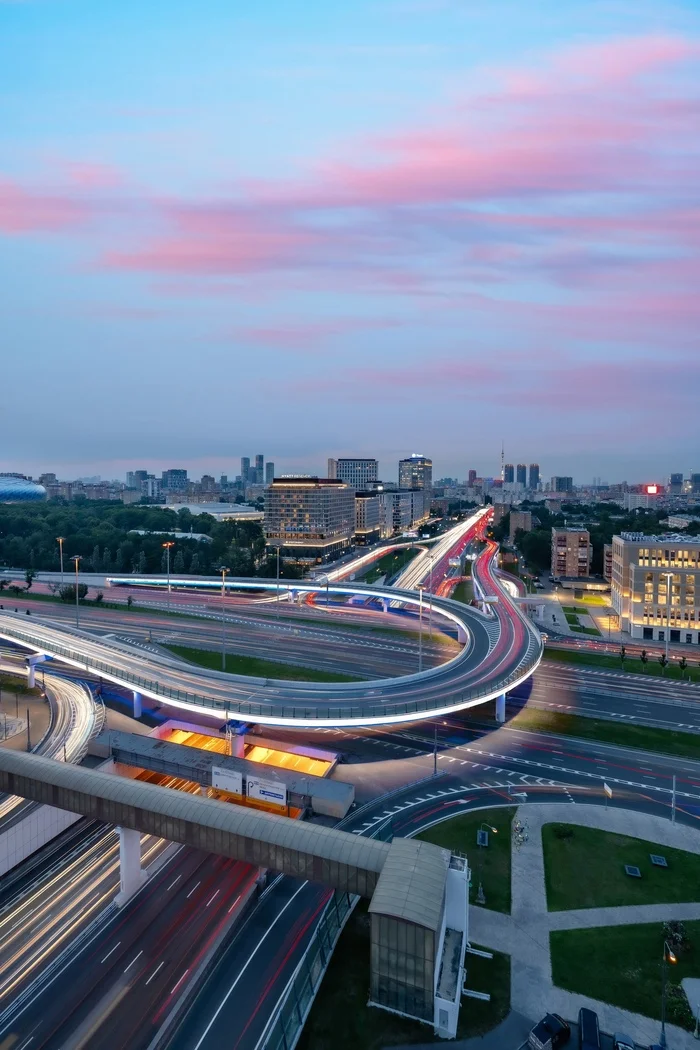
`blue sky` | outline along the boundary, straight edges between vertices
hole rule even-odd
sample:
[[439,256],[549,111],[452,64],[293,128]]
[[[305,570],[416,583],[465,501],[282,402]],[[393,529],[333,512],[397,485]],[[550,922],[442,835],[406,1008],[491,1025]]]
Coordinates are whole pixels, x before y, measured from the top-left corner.
[[235,472],[239,456],[262,450],[284,470],[322,471],[327,455],[376,454],[388,479],[399,456],[418,449],[433,456],[437,475],[497,471],[502,438],[513,461],[539,460],[544,472],[643,480],[694,467],[692,441],[653,421],[697,415],[700,214],[699,19],[696,4],[602,2],[534,3],[389,0],[338,5],[293,2],[244,5],[27,0],[0,4],[0,261],[3,289],[3,386],[22,395],[3,400],[0,469],[117,476],[134,466]]

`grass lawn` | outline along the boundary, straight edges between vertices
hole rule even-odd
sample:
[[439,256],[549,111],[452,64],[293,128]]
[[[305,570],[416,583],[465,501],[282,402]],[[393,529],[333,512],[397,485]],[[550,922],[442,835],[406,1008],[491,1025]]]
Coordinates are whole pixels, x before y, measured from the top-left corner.
[[364,583],[371,583],[382,576],[391,577],[404,569],[420,552],[418,547],[411,547],[388,553],[372,563],[362,578]]
[[[226,673],[266,678],[300,681],[327,682],[351,682],[362,680],[356,676],[329,672],[312,668],[292,665],[246,656],[226,654]],[[221,652],[200,649],[177,645],[163,646],[189,662],[215,670],[221,670]]]
[[653,677],[662,677],[677,681],[682,679],[700,682],[700,669],[696,660],[689,661],[689,665],[683,673],[678,666],[677,660],[672,656],[664,674],[657,661],[651,660],[644,666],[638,657],[628,656],[623,663],[618,656],[605,654],[561,649],[545,646],[545,660],[611,669],[617,671],[624,670],[625,673],[642,674]]
[[601,632],[597,628],[584,626],[578,623],[575,625],[571,625],[572,632],[581,633],[601,637]]
[[603,607],[608,607],[611,603],[605,598],[595,594],[585,594],[575,600],[580,601],[588,605]]
[[570,614],[575,616],[582,615],[590,615],[589,610],[584,607],[574,606],[562,605],[562,611],[566,614]]
[[538,731],[599,741],[622,746],[695,759],[700,759],[700,734],[671,730],[661,730],[650,727],[567,714],[526,707],[508,723],[511,728]]
[[[660,923],[560,931],[550,933],[553,981],[558,986],[658,1020],[661,1016],[663,927]],[[679,953],[677,965],[669,965],[669,990],[679,985],[683,977],[700,977],[700,921],[689,921],[684,924],[690,945]],[[671,991],[667,999],[667,1020],[690,1030],[694,1027],[693,1012],[676,1004],[686,1002]]]
[[473,585],[471,581],[472,580],[460,582],[455,588],[450,597],[455,600],[460,601],[466,604],[470,604],[473,598]]
[[[684,851],[642,840],[599,830],[562,823],[551,823],[543,826],[542,833],[548,906],[550,911],[597,907],[696,901],[700,898],[700,856]],[[653,867],[649,857],[650,853],[662,854],[668,863],[668,869]],[[638,865],[643,878],[633,878],[625,874],[624,864]]]
[[[511,824],[515,811],[514,807],[489,809],[486,813],[469,813],[458,815],[423,831],[415,837],[455,851],[466,853],[473,868],[472,885],[470,889],[470,902],[475,903],[480,879],[483,885],[487,908],[505,913],[510,913],[511,903]],[[476,834],[483,822],[497,828],[497,834],[489,834],[489,847],[482,848],[476,847]]]
[[26,678],[2,672],[0,675],[0,699],[1,701],[3,692],[23,695],[40,696],[42,692],[38,685],[31,689],[28,686]]
[[[367,1005],[369,993],[370,926],[367,901],[360,901],[356,907],[341,935],[298,1044],[299,1050],[374,1050],[396,1045],[433,1042],[442,1045],[443,1041],[433,1037],[431,1026],[411,1021]],[[481,1034],[491,1029],[505,1017],[509,1010],[510,986],[510,957],[495,952],[492,961],[467,955],[468,987],[474,990],[489,992],[493,998],[488,1002],[462,998],[457,1036],[462,1039]]]

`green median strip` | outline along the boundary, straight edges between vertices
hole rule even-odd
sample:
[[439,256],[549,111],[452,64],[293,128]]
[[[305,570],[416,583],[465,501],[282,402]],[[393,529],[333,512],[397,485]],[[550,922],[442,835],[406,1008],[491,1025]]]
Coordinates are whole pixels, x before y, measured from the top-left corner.
[[[697,659],[687,660],[687,667],[681,670],[679,661],[672,656],[669,664],[664,671],[656,658],[650,657],[645,666],[637,655],[628,655],[623,662],[618,656],[592,652],[562,649],[547,645],[545,649],[545,661],[574,664],[612,670],[629,674],[638,674],[650,677],[661,677],[673,681],[687,681],[700,682],[700,667]],[[692,653],[694,658],[700,654]]]
[[[324,682],[335,683],[364,681],[358,676],[338,673],[235,654],[227,654],[225,669],[227,673],[255,677],[310,682]],[[176,645],[163,646],[183,659],[200,666],[215,670],[221,670],[221,652]]]
[[508,723],[510,728],[542,732],[585,739],[693,759],[700,759],[700,734],[671,730],[657,729],[653,727],[610,721],[531,708],[526,708]]

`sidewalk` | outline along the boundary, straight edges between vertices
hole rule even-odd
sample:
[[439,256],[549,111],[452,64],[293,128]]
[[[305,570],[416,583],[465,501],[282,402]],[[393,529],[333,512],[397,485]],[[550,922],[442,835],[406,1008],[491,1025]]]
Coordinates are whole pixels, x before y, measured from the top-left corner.
[[[537,1019],[549,1012],[557,1012],[569,1020],[575,1020],[581,1005],[597,1011],[602,1031],[625,1030],[643,1045],[658,1041],[660,1025],[658,1021],[555,987],[552,982],[549,934],[551,930],[665,921],[672,918],[687,919],[700,918],[700,903],[670,904],[591,909],[549,913],[547,909],[541,830],[543,824],[559,820],[639,838],[700,854],[700,834],[693,828],[672,824],[667,820],[641,813],[583,805],[551,804],[519,808],[517,816],[528,825],[529,839],[521,848],[512,850],[512,910],[509,916],[476,907],[470,908],[470,940],[511,955],[511,1008],[519,1014]],[[670,1050],[692,1050],[698,1045],[692,1034],[672,1025],[666,1025]]]

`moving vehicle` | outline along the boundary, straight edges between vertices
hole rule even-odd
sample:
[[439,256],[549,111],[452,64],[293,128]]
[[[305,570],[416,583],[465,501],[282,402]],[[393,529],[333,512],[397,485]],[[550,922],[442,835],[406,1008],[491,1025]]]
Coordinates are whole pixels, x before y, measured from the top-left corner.
[[633,1038],[623,1033],[614,1033],[613,1042],[613,1050],[636,1050],[636,1045]]
[[527,1045],[530,1050],[556,1050],[567,1043],[570,1037],[570,1027],[564,1019],[556,1014],[548,1013],[530,1032]]
[[593,1011],[584,1007],[579,1010],[578,1020],[579,1032],[579,1046],[580,1050],[600,1050],[601,1044],[600,1039],[599,1024],[597,1014]]

